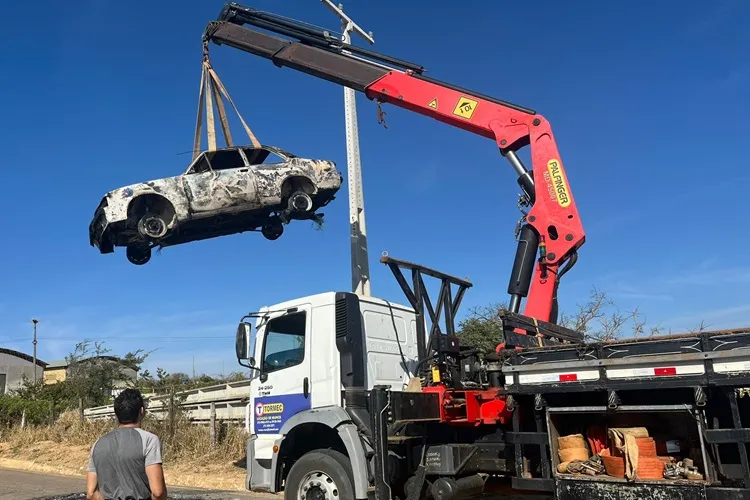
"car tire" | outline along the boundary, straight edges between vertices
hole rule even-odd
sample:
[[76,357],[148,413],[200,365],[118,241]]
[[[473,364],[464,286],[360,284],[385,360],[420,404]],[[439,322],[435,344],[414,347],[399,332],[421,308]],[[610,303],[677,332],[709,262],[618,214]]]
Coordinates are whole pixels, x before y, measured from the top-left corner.
[[279,222],[275,222],[270,224],[265,225],[261,228],[261,232],[266,239],[270,240],[276,240],[282,235],[284,230],[283,225]]
[[150,261],[151,255],[151,249],[149,246],[135,245],[131,245],[126,247],[126,256],[129,262],[135,265],[143,265]]
[[289,197],[287,205],[289,211],[293,213],[308,212],[312,210],[313,202],[310,196],[306,192],[302,191],[296,191]]
[[318,449],[306,453],[293,464],[285,480],[284,493],[284,500],[303,500],[310,497],[309,493],[315,490],[326,495],[319,498],[346,500],[355,498],[353,473],[349,459],[345,455],[338,451],[330,449]]
[[168,223],[160,214],[152,213],[147,213],[141,217],[138,222],[138,231],[141,236],[154,240],[156,240],[164,237],[168,230]]

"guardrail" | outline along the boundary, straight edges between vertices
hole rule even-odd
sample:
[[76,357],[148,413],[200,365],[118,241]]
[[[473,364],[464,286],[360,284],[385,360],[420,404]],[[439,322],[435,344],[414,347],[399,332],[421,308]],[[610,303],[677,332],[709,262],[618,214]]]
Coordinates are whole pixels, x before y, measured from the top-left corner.
[[[241,380],[241,381],[187,390],[174,393],[175,403],[185,412],[190,420],[198,423],[210,421],[213,411],[217,420],[230,421],[244,421],[246,414],[246,406],[249,401],[249,388],[250,380]],[[167,394],[143,398],[147,400],[147,411],[158,418],[165,418],[168,413],[171,395]],[[84,417],[91,420],[114,417],[114,405],[99,406],[84,410]]]

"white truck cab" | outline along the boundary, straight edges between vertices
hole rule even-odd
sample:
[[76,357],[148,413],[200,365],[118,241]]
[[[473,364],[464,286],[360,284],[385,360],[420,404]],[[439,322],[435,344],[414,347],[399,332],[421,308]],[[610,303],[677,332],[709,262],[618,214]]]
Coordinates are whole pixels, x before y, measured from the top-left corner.
[[327,485],[333,483],[339,498],[367,498],[368,474],[366,442],[358,437],[370,427],[366,409],[366,392],[374,386],[388,386],[394,390],[404,390],[417,367],[418,360],[416,315],[413,309],[381,299],[344,292],[326,292],[265,307],[249,316],[256,318],[255,326],[243,320],[237,331],[237,358],[252,370],[246,427],[250,435],[247,447],[247,489],[276,491],[309,487],[316,478],[296,477],[294,465],[303,462],[299,470],[304,472],[306,460],[329,461],[334,467],[345,455],[347,463],[339,471],[326,469],[327,476],[336,476],[337,472],[349,477],[328,477]]

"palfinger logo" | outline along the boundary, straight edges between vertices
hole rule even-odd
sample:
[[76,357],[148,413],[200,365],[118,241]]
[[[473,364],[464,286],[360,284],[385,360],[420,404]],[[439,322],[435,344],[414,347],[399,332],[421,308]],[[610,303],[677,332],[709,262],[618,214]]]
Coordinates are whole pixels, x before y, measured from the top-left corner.
[[547,168],[552,185],[550,191],[550,195],[552,193],[561,207],[566,207],[570,205],[570,200],[568,188],[558,161],[555,159],[550,159],[547,165]]

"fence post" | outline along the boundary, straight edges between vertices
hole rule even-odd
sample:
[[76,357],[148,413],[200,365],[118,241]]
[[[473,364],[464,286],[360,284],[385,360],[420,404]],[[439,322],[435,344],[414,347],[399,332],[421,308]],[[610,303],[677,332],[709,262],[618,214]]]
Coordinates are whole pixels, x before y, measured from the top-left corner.
[[82,424],[84,420],[84,411],[83,398],[79,397],[78,405],[79,415],[79,419]]
[[54,401],[50,399],[49,404],[49,424],[50,426],[54,424],[55,417],[54,414]]
[[169,410],[169,426],[170,438],[172,442],[174,441],[176,416],[175,413],[175,400],[174,402],[175,395],[174,386],[170,387]]
[[22,412],[21,425],[20,423],[21,428],[24,428],[26,423],[26,414],[25,407]]
[[211,445],[214,446],[217,444],[216,409],[215,401],[210,403],[210,437]]

